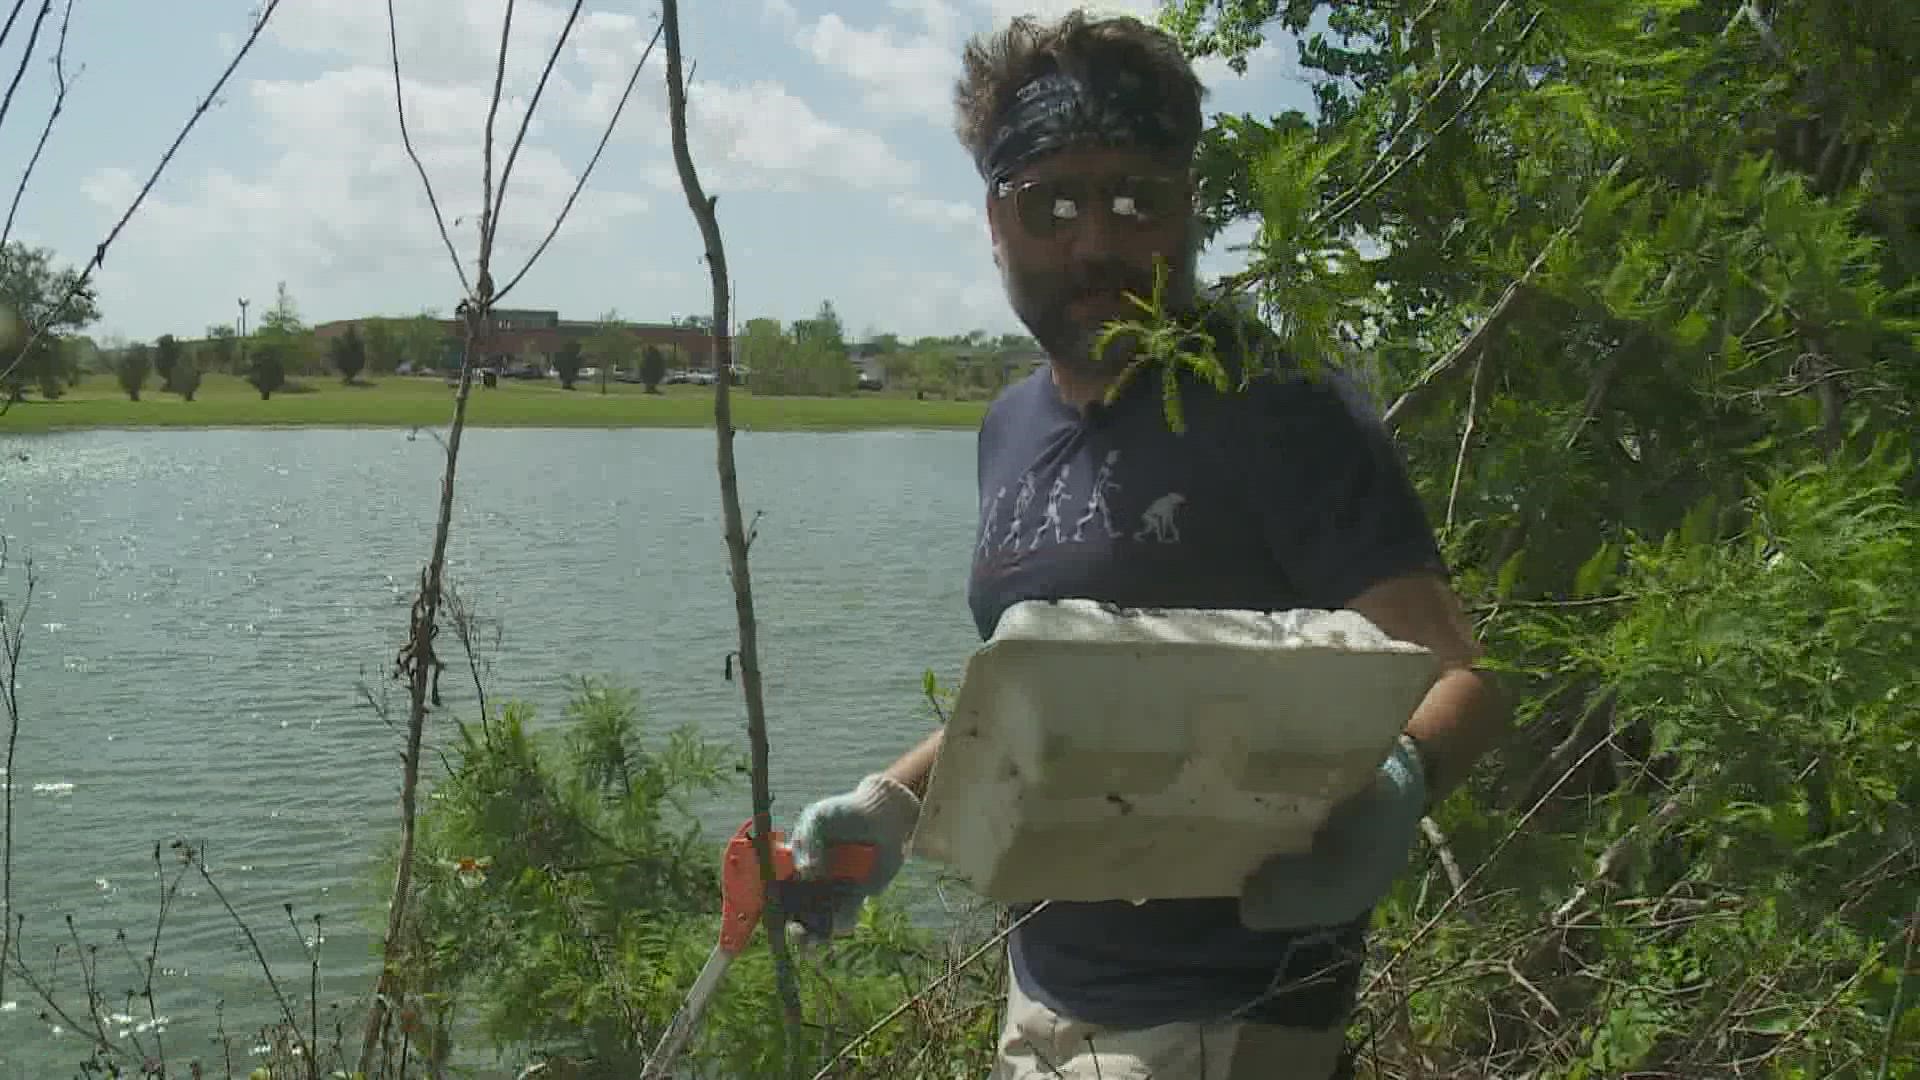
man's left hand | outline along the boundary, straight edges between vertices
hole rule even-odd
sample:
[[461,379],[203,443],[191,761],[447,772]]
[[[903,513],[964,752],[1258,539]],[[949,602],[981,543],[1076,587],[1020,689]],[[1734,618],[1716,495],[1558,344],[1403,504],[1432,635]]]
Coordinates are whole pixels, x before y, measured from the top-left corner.
[[1340,805],[1316,836],[1310,853],[1274,856],[1260,865],[1245,881],[1240,902],[1240,920],[1250,929],[1265,930],[1342,925],[1361,916],[1385,895],[1405,868],[1427,801],[1427,777],[1418,751],[1403,737],[1377,772],[1371,787]]

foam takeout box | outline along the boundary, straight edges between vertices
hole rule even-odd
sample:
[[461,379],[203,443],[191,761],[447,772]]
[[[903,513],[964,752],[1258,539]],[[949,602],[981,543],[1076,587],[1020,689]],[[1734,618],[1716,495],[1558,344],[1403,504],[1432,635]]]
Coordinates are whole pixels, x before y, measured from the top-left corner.
[[968,660],[912,842],[912,852],[955,868],[979,893],[1000,902],[1130,900],[1238,895],[1245,875],[1271,854],[1306,850],[1332,806],[1367,785],[1439,672],[1434,656],[1421,646],[1394,640],[1356,611],[1127,610],[1089,600],[1027,601],[1007,609],[993,634]]

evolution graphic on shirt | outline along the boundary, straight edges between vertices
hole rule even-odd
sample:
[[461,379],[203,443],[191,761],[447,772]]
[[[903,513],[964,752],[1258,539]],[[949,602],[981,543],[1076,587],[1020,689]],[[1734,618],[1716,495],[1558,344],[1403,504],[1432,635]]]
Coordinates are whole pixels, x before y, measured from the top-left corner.
[[[998,552],[1014,553],[1039,549],[1043,542],[1082,543],[1091,538],[1172,544],[1181,542],[1178,515],[1187,498],[1174,490],[1154,498],[1133,520],[1123,520],[1123,512],[1115,506],[1114,497],[1123,487],[1116,477],[1123,451],[1109,449],[1084,492],[1072,492],[1073,464],[1062,464],[1050,482],[1038,520],[1029,534],[1026,530],[1038,492],[1038,466],[1028,468],[1012,486],[1000,486],[984,500],[975,554],[986,559]],[[1000,512],[1010,493],[1013,501],[1004,515]]]

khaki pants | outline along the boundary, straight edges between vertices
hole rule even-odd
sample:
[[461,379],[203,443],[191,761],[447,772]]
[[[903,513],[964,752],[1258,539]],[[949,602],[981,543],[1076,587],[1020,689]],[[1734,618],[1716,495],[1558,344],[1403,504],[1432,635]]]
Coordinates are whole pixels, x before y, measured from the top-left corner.
[[1330,1080],[1344,1050],[1344,1031],[1339,1026],[1323,1031],[1242,1022],[1176,1023],[1141,1029],[1107,1028],[1066,1018],[1026,996],[1010,972],[1007,1015],[991,1080]]

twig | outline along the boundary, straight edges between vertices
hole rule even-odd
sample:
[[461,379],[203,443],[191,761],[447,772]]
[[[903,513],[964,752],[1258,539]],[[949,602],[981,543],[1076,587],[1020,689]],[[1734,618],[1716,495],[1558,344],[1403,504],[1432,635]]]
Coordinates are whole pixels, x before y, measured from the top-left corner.
[[288,1025],[308,1064],[310,1073],[315,1066],[312,1046],[302,1031],[289,1002],[282,991],[262,948],[250,927],[233,906],[206,867],[204,848],[196,849],[184,841],[175,841],[173,847],[195,868],[245,937],[262,971]]
[[1474,361],[1474,374],[1470,387],[1464,427],[1460,438],[1445,512],[1444,529],[1446,535],[1452,535],[1456,518],[1456,510],[1469,448],[1477,431],[1477,419],[1493,368],[1488,355],[1484,352]]
[[553,241],[586,183],[605,148],[632,93],[641,72],[664,28],[663,24],[656,27],[653,37],[635,65],[624,91],[611,116],[590,159],[585,166],[547,234],[521,268],[495,295],[496,302],[504,298],[524,277]]
[[[69,80],[65,75],[64,56],[72,8],[74,0],[67,0],[62,19],[54,60],[56,95],[33,152],[17,184],[4,225],[0,232],[0,249],[4,247],[10,237],[19,206],[55,123],[63,111],[64,102],[74,80]],[[75,81],[84,70],[75,73]]]
[[1652,816],[1638,819],[1606,847],[1596,861],[1591,876],[1554,910],[1550,918],[1550,925],[1556,928],[1565,928],[1579,906],[1593,891],[1605,887],[1611,880],[1618,863],[1643,836],[1656,837],[1676,820],[1691,802],[1695,788],[1690,784],[1670,795]]
[[1423,834],[1439,859],[1453,892],[1458,893],[1465,889],[1465,881],[1456,858],[1444,833],[1430,817],[1421,817],[1420,826]]
[[684,194],[701,231],[709,273],[713,313],[711,330],[714,347],[717,464],[737,625],[742,689],[747,713],[753,811],[751,837],[767,900],[762,920],[768,939],[783,1016],[788,1073],[797,1075],[802,1059],[803,1013],[785,934],[786,917],[775,890],[771,846],[771,801],[768,742],[747,542],[739,496],[730,395],[732,376],[727,263],[716,211],[717,198],[705,195],[688,145],[686,88],[682,76],[683,51],[677,16],[677,0],[662,0],[662,20],[665,38],[672,149]]
[[[5,1000],[7,958],[12,952],[17,921],[12,898],[12,879],[14,792],[18,784],[16,758],[20,719],[17,691],[17,676],[24,647],[26,619],[31,608],[36,581],[32,561],[25,562],[25,590],[17,609],[10,612],[5,600],[0,598],[0,704],[4,705],[7,722],[7,734],[4,770],[0,770],[0,791],[4,792],[4,837],[0,844],[0,1002]],[[8,564],[8,548],[4,537],[0,537],[0,587],[3,587]]]
[[0,98],[0,127],[4,126],[5,119],[9,112],[14,96],[27,68],[31,62],[42,26],[52,7],[52,0],[43,0],[30,29],[28,39],[15,72],[3,98]]
[[1018,919],[1011,922],[945,972],[871,1025],[862,1033],[847,1043],[821,1068],[813,1074],[812,1080],[825,1080],[836,1066],[854,1051],[930,994],[942,988],[984,955],[999,945],[1019,927],[1048,907],[1050,901],[1042,901]]
[[[497,217],[503,205],[510,177],[534,115],[549,79],[583,7],[584,0],[575,0],[554,43],[528,104],[500,175],[498,190],[491,204],[492,212]],[[511,18],[511,0],[509,1],[507,21]],[[496,292],[495,302],[500,298]]]
[[[135,214],[200,118],[211,108],[235,70],[253,47],[280,5],[281,0],[266,0],[248,36],[207,93],[196,105],[191,115],[122,215],[111,228],[61,299],[49,309],[54,312],[63,311],[90,283],[93,272],[102,266],[109,248]],[[0,374],[0,383],[28,356],[46,331],[46,326],[35,327],[15,358]]]
[[472,290],[461,262],[450,236],[429,175],[411,140],[402,95],[401,69],[397,49],[397,35],[393,1],[388,0],[387,9],[390,46],[390,60],[393,79],[396,115],[404,149],[415,168],[423,187],[434,220],[459,280],[463,294],[470,294]]
[[1396,433],[1415,414],[1429,404],[1441,382],[1478,357],[1490,342],[1493,332],[1501,327],[1522,291],[1529,287],[1557,246],[1581,224],[1595,195],[1617,175],[1627,162],[1627,155],[1617,156],[1598,181],[1589,189],[1572,218],[1545,243],[1522,275],[1508,285],[1492,308],[1469,335],[1423,372],[1411,387],[1400,395],[1384,414],[1383,422],[1389,431]]
[[[509,45],[515,0],[506,0],[496,62],[495,78],[485,122],[483,138],[482,201],[479,231],[479,292],[492,296],[488,275],[497,220],[497,208],[495,204],[493,160],[495,126],[503,91],[506,61]],[[501,189],[504,193],[504,175],[501,180]]]

